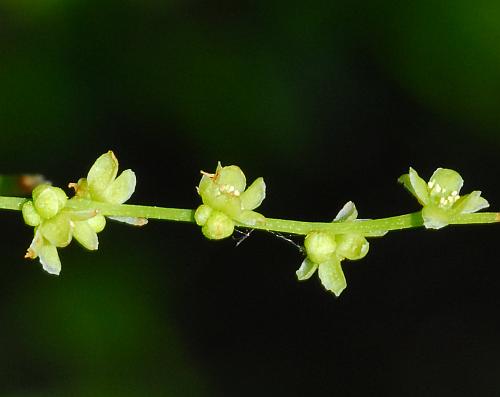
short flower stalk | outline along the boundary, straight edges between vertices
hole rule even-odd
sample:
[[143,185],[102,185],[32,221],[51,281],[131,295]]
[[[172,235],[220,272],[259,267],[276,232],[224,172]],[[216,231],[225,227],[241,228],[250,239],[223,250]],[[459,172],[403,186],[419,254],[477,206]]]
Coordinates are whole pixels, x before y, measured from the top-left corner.
[[263,202],[266,196],[266,184],[260,176],[248,186],[246,176],[237,165],[222,166],[219,162],[214,173],[201,171],[202,176],[197,188],[201,203],[196,210],[125,204],[136,189],[136,175],[129,168],[118,175],[118,160],[111,150],[96,159],[86,177],[68,185],[75,193],[69,198],[65,191],[43,181],[33,189],[30,199],[15,197],[0,197],[0,209],[21,211],[25,223],[34,229],[34,236],[26,254],[26,258],[38,258],[44,270],[49,273],[58,275],[62,269],[58,250],[69,245],[73,239],[88,250],[95,251],[99,245],[98,234],[104,230],[108,219],[139,226],[145,225],[149,219],[196,223],[205,237],[211,240],[221,240],[231,236],[236,228],[270,231],[304,236],[304,258],[295,276],[301,281],[310,279],[316,272],[325,289],[338,296],[345,290],[347,283],[342,267],[345,262],[363,259],[368,253],[370,246],[367,238],[383,236],[390,231],[419,227],[430,229],[440,229],[453,224],[500,223],[500,212],[477,212],[488,207],[489,203],[478,190],[465,194],[461,193],[464,181],[456,171],[439,167],[427,182],[412,168],[398,180],[414,196],[422,207],[420,211],[381,219],[357,219],[358,213],[354,203],[347,202],[332,222],[309,222],[271,218],[255,211]]

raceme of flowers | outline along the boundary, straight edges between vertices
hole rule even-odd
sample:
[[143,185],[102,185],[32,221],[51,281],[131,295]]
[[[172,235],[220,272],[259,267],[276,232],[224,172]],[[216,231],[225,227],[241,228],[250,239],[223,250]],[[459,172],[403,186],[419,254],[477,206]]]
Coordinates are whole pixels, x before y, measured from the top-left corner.
[[[129,169],[118,175],[118,161],[113,152],[109,151],[96,159],[86,177],[68,185],[76,192],[70,199],[63,190],[45,183],[34,188],[31,200],[27,200],[21,208],[25,224],[34,227],[34,237],[26,255],[27,258],[39,258],[44,270],[52,274],[59,274],[61,270],[58,248],[66,247],[74,239],[89,250],[98,250],[98,234],[105,228],[106,218],[92,207],[92,202],[121,205],[130,198],[136,188],[136,175]],[[266,186],[263,178],[257,178],[247,187],[246,176],[237,165],[222,166],[219,162],[214,173],[203,172],[197,190],[202,202],[194,213],[194,220],[201,228],[202,234],[209,239],[216,240],[227,238],[233,234],[235,227],[266,229],[267,219],[260,213],[255,211],[262,203],[266,195]],[[422,224],[428,229],[439,229],[451,223],[458,216],[478,211],[489,206],[479,190],[461,196],[463,178],[455,171],[439,167],[427,182],[422,179],[411,166],[408,173],[397,179],[422,205]],[[388,231],[361,233],[333,233],[323,228],[308,232],[304,240],[305,258],[296,273],[298,280],[307,280],[317,272],[322,285],[337,296],[348,286],[341,266],[344,260],[358,260],[364,258],[370,249],[366,238],[384,234]],[[350,200],[339,212],[332,223],[352,223],[361,222],[355,205]],[[107,216],[109,218],[135,225],[144,225],[148,220],[141,218]],[[89,201],[88,210],[75,210],[70,204],[72,200]]]

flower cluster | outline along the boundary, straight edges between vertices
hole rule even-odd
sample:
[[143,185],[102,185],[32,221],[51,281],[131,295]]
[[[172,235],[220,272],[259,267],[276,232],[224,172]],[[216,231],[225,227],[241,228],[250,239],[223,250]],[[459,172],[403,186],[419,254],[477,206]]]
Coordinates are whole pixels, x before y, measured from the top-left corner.
[[197,190],[202,199],[203,204],[199,206],[195,213],[195,221],[202,229],[203,234],[210,239],[222,239],[232,235],[235,225],[239,224],[250,227],[265,224],[265,217],[254,211],[264,200],[266,187],[263,178],[258,178],[246,189],[246,176],[239,167],[234,165],[223,167],[219,162],[215,173],[211,174],[202,171],[202,177]]
[[435,229],[439,229],[449,224],[453,219],[457,215],[476,212],[489,206],[488,201],[481,196],[481,191],[474,191],[469,194],[460,196],[460,191],[463,185],[463,180],[459,173],[451,169],[439,168],[435,171],[428,182],[424,181],[411,166],[408,174],[404,174],[398,179],[412,195],[416,197],[419,202],[423,207],[422,212],[422,216],[425,228]]
[[32,200],[26,201],[22,208],[22,213],[26,224],[34,227],[34,238],[26,254],[27,258],[39,258],[44,270],[52,274],[60,274],[61,264],[57,249],[68,246],[74,237],[82,246],[90,250],[95,250],[99,247],[97,234],[103,230],[106,224],[106,219],[95,210],[83,211],[70,210],[67,205],[68,201],[72,200],[85,199],[119,204],[127,200],[134,191],[136,183],[135,174],[130,170],[126,170],[117,179],[118,162],[113,153],[109,151],[98,158],[89,171],[87,178],[81,178],[77,184],[69,184],[76,190],[76,195],[70,200],[62,189],[45,184],[37,186],[32,193]]
[[[326,289],[333,292],[338,297],[347,285],[341,265],[343,259],[355,260],[363,258],[368,252],[369,248],[369,243],[363,235],[354,233],[346,234],[336,234],[326,231],[313,231],[307,235],[304,242],[305,250],[307,255],[296,273],[299,280],[307,280],[318,270],[319,278]],[[351,222],[356,220],[358,214],[355,206],[353,202],[347,202],[334,219],[334,222]]]

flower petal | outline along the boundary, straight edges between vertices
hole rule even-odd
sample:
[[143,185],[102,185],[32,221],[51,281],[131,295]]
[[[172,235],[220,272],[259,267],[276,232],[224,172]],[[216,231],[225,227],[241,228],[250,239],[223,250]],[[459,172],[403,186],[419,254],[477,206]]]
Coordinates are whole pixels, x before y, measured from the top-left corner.
[[333,292],[338,297],[344,289],[345,289],[347,285],[345,277],[343,271],[341,267],[341,263],[338,257],[332,259],[319,265],[318,272],[319,277],[324,287],[328,290]]
[[429,200],[429,196],[428,187],[427,183],[424,181],[412,167],[410,167],[409,172],[409,179],[415,195],[419,202],[423,205],[427,204]]
[[246,179],[244,174],[240,168],[234,164],[230,166],[225,166],[221,168],[218,168],[215,178],[215,181],[221,190],[222,192],[227,188],[225,187],[232,188],[240,193],[241,193],[245,190],[246,184]]
[[38,248],[38,256],[44,270],[51,274],[59,275],[61,270],[61,264],[59,256],[56,247],[46,241]]
[[143,226],[147,224],[148,223],[148,219],[144,218],[132,217],[116,217],[108,216],[109,219],[134,226]]
[[128,200],[135,191],[136,183],[136,178],[135,174],[132,170],[128,169],[123,171],[120,176],[111,183],[104,193],[105,201],[110,203],[117,204],[121,204]]
[[254,211],[248,210],[244,210],[234,219],[238,222],[246,226],[254,227],[255,226],[260,225],[258,226],[263,226],[266,222],[266,218],[261,214]]
[[398,182],[403,184],[406,189],[418,200],[421,205],[426,205],[429,201],[429,195],[427,183],[424,181],[412,167],[409,168],[409,173],[401,176],[398,180]]
[[296,272],[296,273],[298,280],[303,281],[309,279],[314,273],[317,269],[318,268],[318,264],[314,262],[307,258],[305,258],[300,267]]
[[452,216],[453,216],[454,212],[431,205],[428,205],[422,208],[422,217],[424,221],[424,226],[428,229],[439,229],[444,227],[448,225]]
[[232,218],[237,218],[240,214],[242,210],[241,207],[241,198],[233,195],[225,194],[220,194],[215,196],[210,195],[202,196],[203,203],[211,207],[215,210],[217,210],[226,214]]
[[97,215],[87,220],[88,224],[93,228],[96,233],[100,233],[105,228],[106,224],[106,218],[101,215]]
[[98,239],[96,231],[92,227],[87,221],[81,221],[79,222],[74,222],[73,235],[76,240],[84,247],[90,250],[98,250]]
[[464,182],[462,178],[459,173],[453,170],[444,168],[438,168],[433,174],[430,179],[429,182],[431,190],[431,195],[434,191],[438,194],[443,196],[447,196],[455,190],[458,194],[462,187]]
[[481,196],[481,191],[474,191],[469,194],[462,196],[456,203],[454,207],[459,213],[473,213],[485,208],[489,207],[488,201]]
[[68,215],[64,213],[60,213],[60,214],[50,219],[45,221],[40,225],[39,230],[43,237],[49,241],[53,245],[57,247],[64,247],[70,244],[72,237],[72,223],[70,220]]
[[348,201],[338,213],[334,219],[334,222],[339,221],[339,222],[356,220],[358,213],[355,205],[352,201]]
[[102,200],[102,194],[115,179],[118,171],[118,161],[113,152],[109,151],[99,157],[92,166],[87,176],[87,182],[90,193],[95,200]]
[[240,195],[242,208],[248,210],[252,210],[260,206],[266,195],[266,186],[263,178],[259,177]]

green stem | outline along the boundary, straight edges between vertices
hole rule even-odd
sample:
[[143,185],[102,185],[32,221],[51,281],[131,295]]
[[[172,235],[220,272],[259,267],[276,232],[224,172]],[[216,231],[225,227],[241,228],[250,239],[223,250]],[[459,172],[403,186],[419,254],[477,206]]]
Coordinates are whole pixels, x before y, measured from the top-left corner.
[[0,196],[0,209],[9,210],[21,210],[22,206],[27,199],[23,198],[13,197],[8,197]]
[[[379,236],[388,231],[419,227],[424,226],[420,211],[413,213],[385,218],[370,220],[358,220],[350,222],[309,222],[281,219],[267,218],[265,225],[256,226],[251,228],[293,234],[305,235],[312,231],[324,230],[339,234],[350,233],[358,233],[368,236]],[[73,199],[67,202],[66,208],[82,211],[89,210],[96,210],[103,215],[107,216],[143,218],[194,223],[194,210],[123,204],[111,204],[79,199]],[[479,224],[500,222],[500,213],[492,212],[457,215],[450,224]],[[14,197],[0,197],[0,209],[13,210],[20,210],[26,199]],[[239,227],[249,227],[240,224]]]

